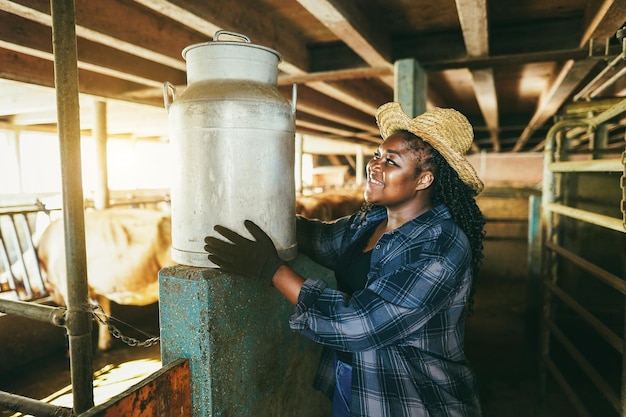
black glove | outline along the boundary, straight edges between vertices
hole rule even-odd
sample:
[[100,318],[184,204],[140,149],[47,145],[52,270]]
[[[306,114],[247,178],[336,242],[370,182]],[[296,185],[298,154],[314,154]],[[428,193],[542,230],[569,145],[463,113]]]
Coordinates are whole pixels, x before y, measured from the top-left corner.
[[257,241],[252,241],[225,227],[216,224],[213,229],[231,241],[229,242],[210,236],[205,238],[205,251],[209,252],[208,259],[227,272],[262,279],[272,285],[272,279],[279,266],[286,264],[278,255],[277,251],[270,237],[259,227],[259,226],[247,219],[244,224],[247,229]]

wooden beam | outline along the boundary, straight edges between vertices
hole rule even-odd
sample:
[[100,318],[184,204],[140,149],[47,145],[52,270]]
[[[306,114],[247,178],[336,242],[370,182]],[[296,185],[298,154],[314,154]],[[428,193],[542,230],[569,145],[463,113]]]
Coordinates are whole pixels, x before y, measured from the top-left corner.
[[[185,46],[204,40],[197,33],[181,30],[180,26],[168,21],[156,21],[153,15],[146,13],[139,13],[137,8],[133,8],[117,0],[109,0],[105,3],[86,0],[78,0],[76,6],[76,33],[78,38],[82,38],[133,54],[145,59],[167,65],[180,70],[185,70],[185,64],[180,53]],[[46,0],[25,0],[13,1],[3,0],[0,4],[0,9],[47,26],[51,26],[50,7],[50,2]],[[126,25],[110,25],[112,21],[125,21]],[[151,27],[158,27],[162,30],[142,30]]]
[[551,86],[542,96],[530,121],[513,148],[512,152],[520,152],[535,130],[541,127],[549,118],[553,116],[578,87],[581,81],[586,78],[597,64],[597,61],[591,60],[587,60],[579,61],[569,60],[562,66],[561,70],[553,82]]
[[338,70],[318,72],[299,75],[280,75],[278,78],[278,86],[290,85],[294,83],[301,84],[309,82],[322,81],[336,81],[369,78],[375,78],[383,76],[393,76],[393,68],[389,68],[388,66],[382,67],[370,67]]
[[[487,57],[489,53],[489,48],[487,20],[487,8],[485,0],[456,0],[457,9],[467,52],[468,57]],[[472,70],[473,88],[477,101],[491,137],[494,152],[500,152],[500,147],[498,136],[499,121],[498,112],[498,103],[493,72],[490,68]]]
[[[358,8],[357,3],[345,0],[297,0],[300,4],[328,28],[342,41],[358,54],[367,63],[372,66],[387,67],[392,69],[391,56],[391,44],[388,40],[388,36],[378,30],[375,33],[372,29],[373,25],[367,21],[366,17]],[[387,76],[380,78],[390,86],[393,86],[393,77]]]
[[626,2],[619,0],[597,0],[588,2],[585,17],[584,31],[580,40],[580,47],[584,47],[589,40],[594,39],[605,40],[614,36],[617,31],[623,26],[626,19]]
[[492,69],[483,69],[481,70],[475,70],[471,71],[473,82],[473,86],[476,97],[492,141],[494,152],[500,152],[499,133],[499,116],[497,96],[495,85],[494,77]]
[[[299,86],[297,93],[298,97],[297,102],[297,118],[300,111],[323,118],[377,135],[379,131],[377,127],[373,116],[360,111],[339,101],[333,99],[310,88],[306,86]],[[280,89],[283,95],[287,98],[291,98],[291,88],[281,87]]]
[[[191,0],[177,0],[173,1],[159,0],[136,0],[147,7],[196,30],[206,32],[213,29],[222,28],[226,30],[233,30],[241,25],[241,16],[245,14],[248,24],[248,32],[243,34],[250,38],[253,42],[276,49],[283,56],[283,61],[279,66],[280,70],[292,77],[311,80],[305,82],[307,86],[348,105],[370,114],[374,114],[375,110],[380,103],[368,105],[361,96],[362,92],[348,90],[344,87],[326,83],[323,77],[309,77],[307,73],[310,63],[310,57],[305,40],[294,34],[299,32],[294,29],[288,37],[278,30],[261,10],[247,8],[243,10],[241,5],[235,3],[226,8],[215,2],[195,2]],[[351,79],[343,77],[347,74],[339,74],[340,79]],[[188,20],[189,13],[195,15],[193,19]],[[374,68],[375,73],[381,70]],[[385,66],[390,67],[387,62]]]
[[[302,74],[307,72],[311,63],[310,55],[306,46],[306,41],[299,35],[300,31],[295,28],[288,29],[283,26],[276,26],[273,20],[268,18],[268,13],[260,7],[247,7],[244,3],[232,2],[225,6],[222,2],[208,1],[199,2],[194,0],[134,0],[144,6],[204,35],[204,41],[210,41],[217,30],[225,30],[243,34],[249,38],[252,43],[265,46],[274,49],[280,53],[283,59],[280,65],[281,70],[290,74]],[[242,23],[242,16],[246,18],[245,23],[246,33],[241,33]]]
[[[126,52],[110,48],[106,45],[82,39],[77,39],[78,61],[78,68],[142,84],[148,86],[161,88],[165,79],[173,83],[184,83],[187,75],[182,71],[157,63],[140,58]],[[51,27],[1,11],[0,12],[0,46],[8,50],[26,54],[53,61],[51,38]]]
[[487,9],[485,0],[455,0],[460,23],[468,56],[473,57],[481,57],[488,56],[489,52],[487,20]]
[[380,142],[380,137],[368,133],[355,131],[348,128],[348,127],[337,124],[328,124],[326,121],[305,115],[302,115],[296,119],[296,125],[298,129],[303,128],[307,129],[311,132],[317,132],[318,135],[325,136],[333,136],[341,138],[345,140],[352,138],[360,139],[362,141],[379,144]]

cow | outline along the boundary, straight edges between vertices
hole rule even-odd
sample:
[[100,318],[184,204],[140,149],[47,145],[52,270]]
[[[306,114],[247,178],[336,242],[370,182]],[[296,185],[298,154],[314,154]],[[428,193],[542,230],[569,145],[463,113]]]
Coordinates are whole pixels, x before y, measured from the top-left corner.
[[[169,213],[158,210],[134,209],[111,209],[86,211],[84,219],[85,227],[86,261],[89,298],[102,307],[105,315],[110,316],[110,301],[123,305],[144,306],[158,301],[158,273],[161,268],[175,264],[171,258],[171,222]],[[46,288],[52,299],[58,305],[66,305],[67,296],[65,248],[65,242],[63,220],[59,219],[52,222],[44,231],[39,240],[37,249],[40,265]],[[98,349],[102,351],[112,348],[113,340],[106,325],[100,323],[98,335]]]
[[359,210],[364,202],[363,193],[363,189],[331,189],[323,192],[306,196],[298,196],[296,200],[296,213],[308,218],[329,221],[351,214]]

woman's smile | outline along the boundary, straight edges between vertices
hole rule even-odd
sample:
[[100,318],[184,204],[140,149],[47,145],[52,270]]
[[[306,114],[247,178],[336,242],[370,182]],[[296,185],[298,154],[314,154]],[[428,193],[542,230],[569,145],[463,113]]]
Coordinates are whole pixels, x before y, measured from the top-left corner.
[[[379,173],[380,174],[375,174],[372,172],[370,172],[368,178],[368,185],[377,186],[383,186],[384,184],[381,177],[383,176]],[[381,178],[381,179],[379,179],[377,178]]]

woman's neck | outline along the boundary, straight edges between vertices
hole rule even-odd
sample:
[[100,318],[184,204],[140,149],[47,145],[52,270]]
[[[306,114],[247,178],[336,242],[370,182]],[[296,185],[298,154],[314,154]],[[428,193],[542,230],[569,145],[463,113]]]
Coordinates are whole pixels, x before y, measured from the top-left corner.
[[399,208],[387,208],[387,217],[385,229],[385,232],[396,229],[415,218],[425,213],[433,208],[433,203],[429,201],[422,204],[414,204],[410,206]]

